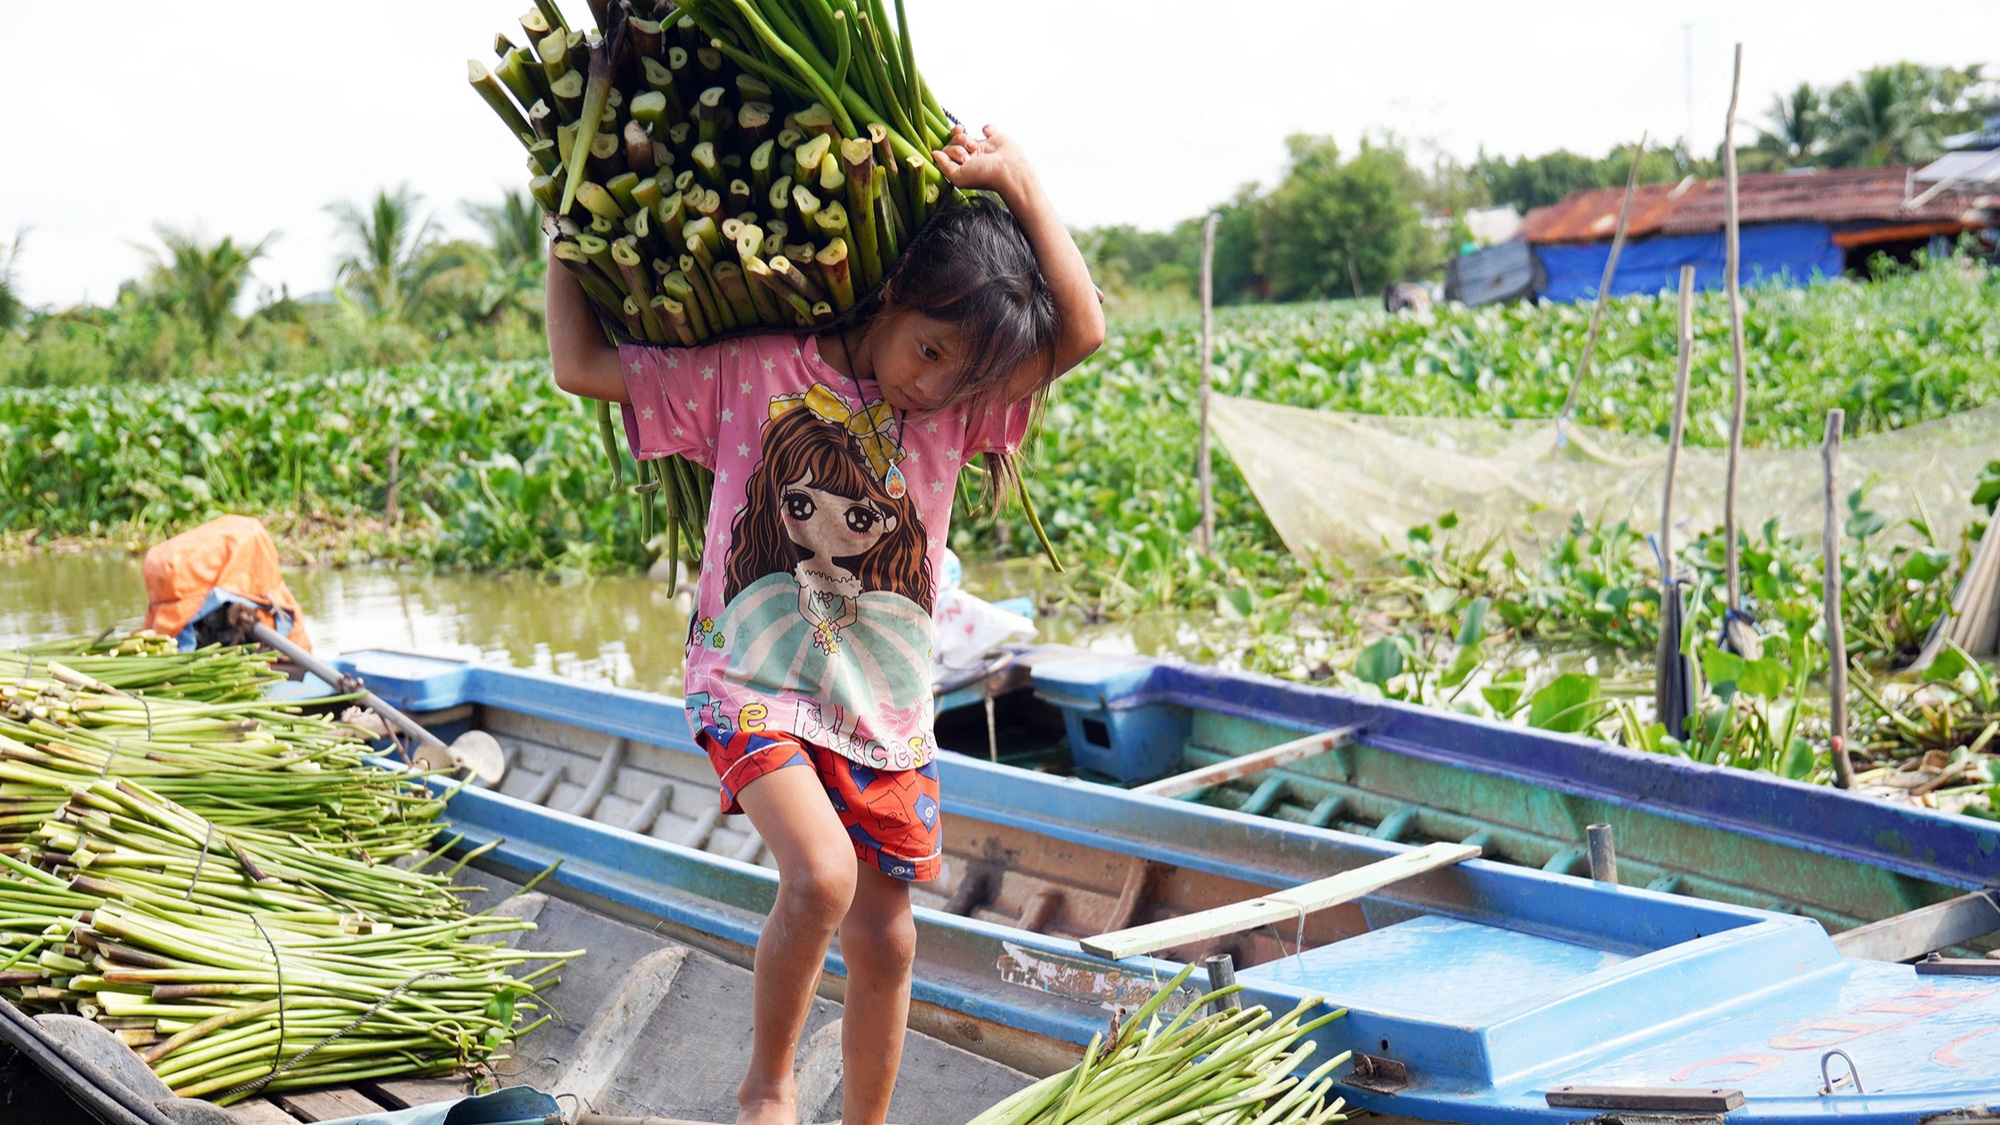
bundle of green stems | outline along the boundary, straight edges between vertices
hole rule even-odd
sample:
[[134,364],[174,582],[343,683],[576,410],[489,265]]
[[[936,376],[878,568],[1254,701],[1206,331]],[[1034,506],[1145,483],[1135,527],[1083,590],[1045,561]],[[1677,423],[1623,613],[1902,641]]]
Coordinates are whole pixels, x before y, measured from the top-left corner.
[[232,647],[212,646],[181,654],[174,639],[143,630],[128,635],[100,638],[77,637],[53,640],[0,652],[0,680],[33,672],[51,658],[75,671],[119,689],[144,692],[151,698],[173,698],[215,703],[258,699],[267,685],[285,677],[272,667],[277,654],[244,646]]
[[417,776],[391,774],[367,765],[371,749],[350,729],[327,717],[264,699],[259,693],[271,677],[266,656],[246,649],[210,649],[199,653],[86,657],[0,652],[0,850],[30,834],[65,802],[72,787],[99,777],[133,778],[204,818],[236,828],[246,842],[303,835],[316,838],[322,850],[378,860],[409,854],[429,840],[440,805]]
[[[511,949],[493,937],[534,927],[519,919],[466,911],[456,878],[479,850],[442,872],[425,870],[459,841],[432,850],[444,801],[431,797],[418,775],[395,775],[364,764],[367,747],[343,726],[252,699],[218,704],[121,692],[109,683],[144,678],[141,668],[99,665],[87,676],[60,660],[37,659],[27,671],[0,657],[0,927],[0,993],[32,1011],[66,1011],[98,1020],[135,1048],[178,1094],[228,1103],[256,1094],[378,1077],[439,1073],[490,1062],[510,1043],[545,1020],[536,995],[578,951],[543,953]],[[236,674],[255,681],[263,664],[251,659]],[[116,660],[147,663],[162,656],[133,652]]]
[[[743,332],[821,329],[867,300],[938,205],[947,185],[928,155],[949,137],[952,125],[916,68],[901,0],[892,22],[881,0],[605,0],[591,4],[598,28],[572,31],[552,0],[538,0],[519,22],[525,44],[495,36],[495,64],[469,63],[469,82],[527,151],[531,193],[546,211],[553,256],[571,271],[613,335],[645,344],[687,346]],[[639,462],[642,529],[651,540],[653,497],[665,500],[669,558],[683,541],[698,564],[710,486],[706,469],[678,458]],[[600,434],[622,484],[609,404],[599,403]]]
[[[1123,1027],[1093,1038],[1080,1065],[1021,1090],[974,1118],[970,1125],[1322,1125],[1345,1120],[1342,1098],[1326,1099],[1334,1083],[1329,1073],[1350,1058],[1346,1051],[1306,1071],[1317,1045],[1306,1036],[1346,1014],[1343,1008],[1309,1020],[1305,1016],[1322,1002],[1311,997],[1280,1017],[1261,1006],[1239,1009],[1222,1008],[1214,1003],[1241,990],[1238,984],[1198,997],[1163,1027],[1157,1018],[1158,1007],[1190,977],[1191,965],[1158,991]],[[1211,1006],[1221,1009],[1194,1018]]]

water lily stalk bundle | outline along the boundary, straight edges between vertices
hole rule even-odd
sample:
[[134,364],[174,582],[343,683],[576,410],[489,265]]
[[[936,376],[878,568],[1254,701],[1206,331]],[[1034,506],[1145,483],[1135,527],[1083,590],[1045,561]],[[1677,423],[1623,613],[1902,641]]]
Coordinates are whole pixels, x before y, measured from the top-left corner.
[[[451,876],[319,856],[308,846],[248,842],[129,782],[97,781],[78,788],[63,812],[43,826],[21,858],[0,859],[0,990],[30,1009],[71,1011],[107,1023],[182,1095],[228,1102],[253,1093],[389,1075],[442,1072],[485,1060],[528,1029],[515,1022],[535,1010],[536,981],[579,953],[530,953],[480,939],[533,926],[512,918],[465,914],[451,886]],[[519,978],[511,972],[536,959],[551,964]]]
[[[592,5],[599,27],[570,29],[553,4],[539,4],[520,19],[526,45],[500,38],[497,64],[469,63],[469,82],[526,150],[531,192],[544,208],[554,256],[571,271],[613,334],[647,344],[688,346],[729,334],[825,327],[876,291],[910,239],[935,210],[948,187],[929,156],[950,134],[951,124],[917,69],[901,0],[892,17],[879,0],[608,0]],[[709,470],[674,458],[638,466],[643,534],[652,540],[654,499],[665,503],[669,558],[685,543],[697,565],[705,525]],[[598,405],[600,433],[615,466],[619,461],[608,403]]]
[[25,646],[15,651],[0,651],[0,676],[10,676],[42,666],[49,658],[80,674],[125,691],[144,691],[149,697],[187,699],[202,702],[232,702],[262,698],[265,686],[285,677],[271,666],[278,654],[249,647],[209,647],[181,654],[174,639],[143,630],[124,636],[100,639],[72,638]]
[[[452,844],[428,853],[442,806],[415,781],[361,765],[367,747],[342,728],[257,701],[212,704],[123,693],[40,656],[0,682],[0,800],[9,811],[8,844],[0,847],[0,994],[33,1011],[67,1011],[100,1021],[136,1049],[179,1094],[228,1103],[254,1094],[369,1078],[437,1073],[486,1062],[539,1023],[537,993],[579,952],[532,953],[493,943],[493,936],[534,927],[518,919],[467,912],[454,880],[476,853],[446,871],[426,871]],[[103,667],[110,678],[142,676],[135,667]],[[146,663],[160,657],[135,652],[117,660]],[[185,802],[168,798],[163,787],[184,790]]]
[[1314,1125],[1345,1120],[1342,1098],[1326,1098],[1334,1083],[1329,1074],[1350,1057],[1344,1052],[1307,1070],[1317,1045],[1306,1036],[1345,1014],[1344,1008],[1309,1020],[1305,1015],[1322,1003],[1314,997],[1279,1017],[1263,1007],[1223,1010],[1194,1019],[1212,1001],[1240,991],[1236,985],[1200,997],[1164,1026],[1157,1017],[1158,1006],[1193,972],[1189,966],[1110,1036],[1095,1036],[1078,1066],[1025,1088],[974,1118],[970,1125]]
[[[349,727],[255,695],[270,678],[269,662],[245,647],[193,653],[77,657],[0,651],[0,851],[20,844],[66,803],[75,788],[98,779],[133,779],[206,819],[233,828],[249,846],[311,838],[321,853],[371,863],[420,851],[433,834],[442,805],[414,775],[396,775],[365,764],[372,750]],[[112,684],[154,684],[136,694]]]

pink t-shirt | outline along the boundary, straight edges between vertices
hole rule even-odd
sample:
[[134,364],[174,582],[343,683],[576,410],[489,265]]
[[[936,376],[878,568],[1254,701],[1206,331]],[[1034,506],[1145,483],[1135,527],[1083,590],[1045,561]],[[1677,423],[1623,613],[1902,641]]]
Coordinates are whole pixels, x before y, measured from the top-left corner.
[[975,453],[1018,450],[1028,420],[1024,404],[968,415],[962,407],[901,416],[881,400],[874,380],[854,381],[824,361],[812,336],[767,335],[689,348],[620,347],[631,404],[624,412],[629,439],[641,459],[679,454],[714,470],[715,482],[686,658],[686,700],[691,728],[713,727],[726,738],[736,731],[783,731],[872,768],[901,770],[926,766],[935,753],[929,670],[936,585],[959,471]]

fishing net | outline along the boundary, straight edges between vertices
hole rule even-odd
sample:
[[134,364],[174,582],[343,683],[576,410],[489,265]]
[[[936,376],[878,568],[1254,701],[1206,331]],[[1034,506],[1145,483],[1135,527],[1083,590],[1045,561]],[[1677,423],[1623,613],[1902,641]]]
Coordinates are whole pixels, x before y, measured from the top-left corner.
[[[1546,539],[1578,514],[1657,529],[1667,446],[1658,438],[1567,424],[1560,442],[1555,421],[1398,417],[1317,411],[1219,395],[1210,404],[1213,429],[1289,549],[1304,557],[1317,552],[1351,560],[1378,555],[1385,541],[1399,544],[1406,529],[1454,511],[1473,539]],[[1842,491],[1868,486],[1867,507],[1888,518],[1915,517],[1933,527],[1939,542],[1952,542],[1978,513],[1968,501],[1983,466],[2000,454],[2000,406],[1988,406],[1930,422],[1844,441],[1839,461]],[[1824,517],[1821,454],[1816,449],[1746,450],[1739,477],[1739,526],[1752,533],[1770,518],[1793,534],[1816,535]],[[1677,537],[1718,527],[1723,520],[1726,450],[1683,447],[1677,466],[1674,504]]]

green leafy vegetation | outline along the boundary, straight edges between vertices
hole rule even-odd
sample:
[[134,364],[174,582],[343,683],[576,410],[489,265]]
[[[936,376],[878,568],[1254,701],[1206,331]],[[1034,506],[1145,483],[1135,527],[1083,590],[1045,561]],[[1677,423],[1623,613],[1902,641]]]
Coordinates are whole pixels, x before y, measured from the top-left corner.
[[[1713,652],[1723,543],[1713,532],[1689,540],[1681,559],[1694,572],[1685,651],[1705,674],[1695,729],[1669,733],[1648,717],[1659,622],[1656,563],[1637,530],[1581,516],[1547,542],[1502,545],[1471,540],[1449,513],[1384,546],[1380,558],[1300,560],[1286,551],[1227,456],[1217,458],[1218,539],[1212,555],[1195,549],[1196,323],[1184,316],[1118,324],[1104,350],[1059,385],[1028,463],[1030,485],[1072,573],[1040,578],[1043,608],[1099,621],[1175,615],[1175,649],[1190,658],[1320,682],[1794,776],[1823,777],[1828,769],[1817,528],[1746,528],[1746,585],[1768,636],[1765,655],[1740,670]],[[0,534],[154,539],[227,510],[267,516],[292,540],[325,526],[351,552],[484,568],[582,572],[645,566],[655,557],[628,497],[613,492],[588,411],[555,390],[540,362],[403,366],[314,376],[250,375],[128,387],[0,391]],[[1753,448],[1813,445],[1827,407],[1844,407],[1852,434],[1899,427],[2000,400],[2000,289],[1991,269],[1957,260],[1800,290],[1758,289],[1747,295]],[[1348,305],[1234,307],[1217,317],[1222,392],[1335,410],[1442,416],[1550,415],[1558,409],[1588,317],[1578,308],[1530,305],[1397,317]],[[1888,671],[1918,647],[1963,569],[1966,547],[1873,512],[1864,487],[1847,497],[1844,585],[1848,643],[1858,662],[1852,728],[1867,771],[1926,753],[1967,754],[1996,716],[1966,673],[1920,691]],[[1664,431],[1674,332],[1668,303],[1635,297],[1614,302],[1579,418],[1640,434]],[[955,521],[954,544],[971,558],[1035,554],[1024,516],[1009,509]],[[1725,367],[1709,360],[1692,389],[1690,441],[1720,445],[1727,408]],[[1698,354],[1727,355],[1722,299],[1697,303]],[[398,522],[386,523],[390,448],[399,449]],[[1985,507],[2000,502],[2000,464],[1967,497]]]
[[[472,567],[595,570],[640,566],[649,561],[629,498],[612,493],[591,417],[574,399],[556,390],[543,365],[487,363],[400,367],[311,376],[251,375],[136,387],[0,392],[0,426],[12,437],[0,451],[0,533],[154,539],[228,511],[275,517],[278,524],[327,523],[347,526],[352,550]],[[399,523],[386,527],[391,446],[396,448]]]
[[264,289],[249,316],[237,315],[257,262],[275,234],[246,245],[230,237],[209,240],[198,231],[159,226],[146,273],[123,284],[110,304],[55,310],[30,309],[19,299],[18,238],[0,258],[0,386],[51,387],[170,382],[248,372],[327,372],[404,363],[529,358],[546,353],[542,329],[542,279],[545,267],[539,210],[524,191],[503,195],[497,203],[466,205],[483,238],[475,240],[448,239],[407,187],[381,191],[362,205],[344,201],[330,206],[345,243],[334,290],[311,298]]

